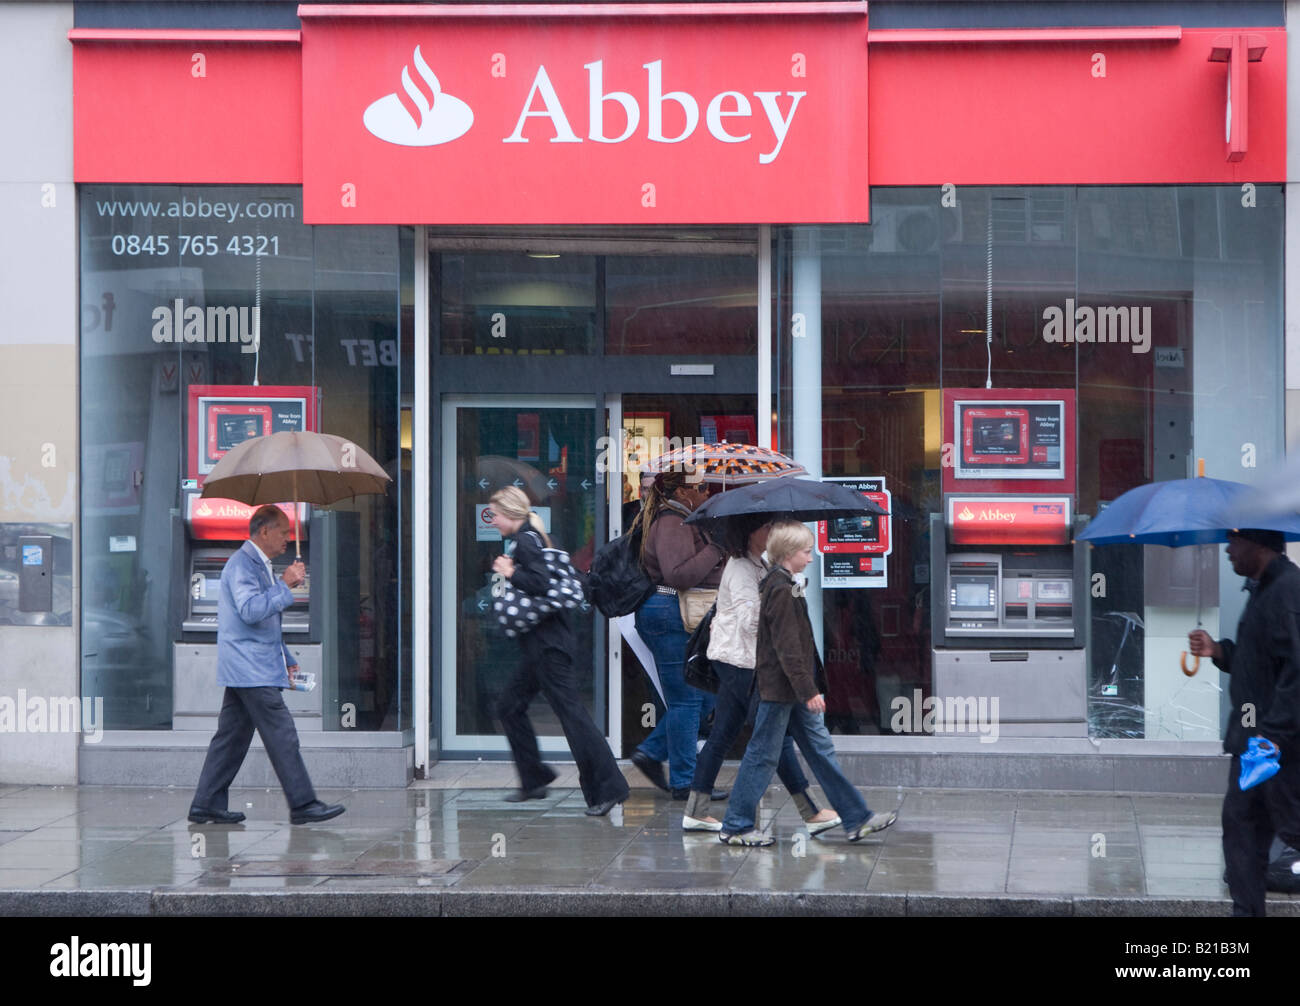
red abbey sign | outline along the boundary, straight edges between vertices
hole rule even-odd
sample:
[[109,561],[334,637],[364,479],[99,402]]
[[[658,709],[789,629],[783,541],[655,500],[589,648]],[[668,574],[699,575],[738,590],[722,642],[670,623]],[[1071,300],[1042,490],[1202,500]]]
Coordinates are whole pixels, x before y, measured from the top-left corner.
[[1000,545],[1019,544],[1067,544],[1071,535],[1071,497],[1025,496],[949,496],[947,500],[948,522],[952,543],[969,545],[976,544]]
[[612,7],[303,7],[304,216],[311,224],[626,224],[866,222],[868,218],[866,6],[862,3],[695,4]]

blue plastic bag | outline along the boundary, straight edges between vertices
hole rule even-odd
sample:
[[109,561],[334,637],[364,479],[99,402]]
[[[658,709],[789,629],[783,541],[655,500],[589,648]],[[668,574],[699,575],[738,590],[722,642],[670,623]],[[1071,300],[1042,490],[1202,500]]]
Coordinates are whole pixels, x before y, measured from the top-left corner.
[[1263,738],[1253,737],[1249,740],[1248,749],[1241,757],[1241,769],[1239,777],[1239,788],[1244,791],[1264,782],[1280,770],[1279,751],[1276,745]]

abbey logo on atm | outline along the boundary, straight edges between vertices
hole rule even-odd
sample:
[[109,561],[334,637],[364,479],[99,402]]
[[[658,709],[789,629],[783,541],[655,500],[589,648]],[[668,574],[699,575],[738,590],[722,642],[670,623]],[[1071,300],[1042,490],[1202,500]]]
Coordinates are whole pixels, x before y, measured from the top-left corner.
[[[719,142],[733,145],[758,140],[758,163],[771,165],[780,154],[802,100],[809,92],[801,90],[722,90],[703,99],[683,90],[665,90],[665,60],[655,59],[644,63],[644,113],[641,93],[606,88],[604,59],[582,64],[587,73],[586,131],[583,137],[574,129],[574,108],[566,108],[544,64],[539,64],[514,122],[514,129],[500,140],[507,145],[533,142],[622,144],[639,133],[644,114],[646,140],[666,144],[681,143],[695,134],[700,124],[702,103],[705,131]],[[475,122],[474,112],[464,100],[448,94],[416,45],[410,63],[400,70],[401,87],[368,105],[362,117],[366,130],[381,140],[403,146],[422,147],[446,144],[466,134]],[[672,125],[665,126],[665,109]]]
[[[980,509],[977,513],[966,503],[956,515],[958,520],[965,521],[997,522],[1014,523],[1020,513],[1015,509],[1004,509],[998,506]],[[1036,517],[1043,515],[1050,517],[1062,518],[1067,514],[1063,503],[1029,503],[1028,513]],[[1023,507],[1025,503],[1017,502],[1014,506]]]
[[1017,516],[1016,512],[1002,509],[997,507],[982,509],[977,513],[967,505],[957,514],[958,519],[964,521],[979,520],[985,522],[999,522],[1014,523]]

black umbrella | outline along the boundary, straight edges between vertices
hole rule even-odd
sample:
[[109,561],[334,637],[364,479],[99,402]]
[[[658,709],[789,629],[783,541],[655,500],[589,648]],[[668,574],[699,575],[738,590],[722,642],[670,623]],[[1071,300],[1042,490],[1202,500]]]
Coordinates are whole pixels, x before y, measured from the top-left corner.
[[774,519],[785,518],[801,521],[820,521],[871,515],[883,516],[889,513],[867,497],[839,483],[822,482],[794,477],[782,477],[718,493],[706,501],[686,518],[686,523],[699,524],[714,540],[727,541],[732,537],[733,526],[740,521],[758,516]]

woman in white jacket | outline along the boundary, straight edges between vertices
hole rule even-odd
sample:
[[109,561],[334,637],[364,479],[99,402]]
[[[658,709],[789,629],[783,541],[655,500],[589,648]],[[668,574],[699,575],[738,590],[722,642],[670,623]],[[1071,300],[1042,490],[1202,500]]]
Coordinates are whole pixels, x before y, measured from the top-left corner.
[[[768,568],[762,557],[769,529],[766,518],[758,517],[735,536],[742,546],[731,553],[720,582],[707,654],[720,680],[714,723],[707,742],[699,754],[682,824],[684,830],[718,832],[722,822],[710,816],[711,792],[724,759],[746,721],[752,693],[759,612],[759,584]],[[808,791],[809,783],[796,758],[793,739],[786,735],[777,768],[778,776],[791,794],[810,834],[816,834],[840,824],[840,818],[833,810],[817,808]]]

